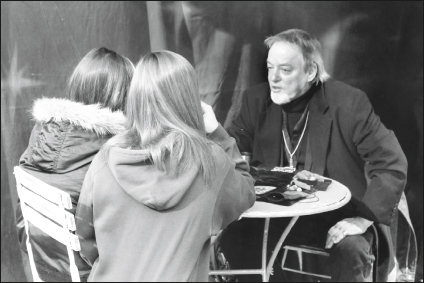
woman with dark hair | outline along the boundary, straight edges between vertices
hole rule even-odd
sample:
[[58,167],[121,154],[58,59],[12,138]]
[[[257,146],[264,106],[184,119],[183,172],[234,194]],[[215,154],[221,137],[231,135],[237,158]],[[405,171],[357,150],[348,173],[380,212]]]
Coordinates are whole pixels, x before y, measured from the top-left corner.
[[76,233],[80,239],[81,248],[80,255],[93,267],[88,281],[119,281],[123,282],[142,281],[166,281],[170,282],[185,281],[208,281],[210,238],[235,220],[255,202],[255,196],[252,177],[248,174],[249,166],[242,158],[234,141],[218,123],[210,105],[201,104],[195,71],[188,61],[181,56],[169,51],[159,51],[144,56],[137,65],[128,95],[127,108],[127,124],[124,132],[111,139],[95,157],[86,175],[76,213]]
[[[36,123],[31,134],[28,147],[21,157],[19,162],[21,168],[44,182],[70,194],[74,208],[70,212],[74,214],[84,177],[93,158],[105,142],[114,135],[120,133],[124,128],[125,118],[123,114],[127,93],[133,73],[134,67],[130,60],[109,49],[103,47],[91,50],[80,62],[70,78],[68,86],[68,95],[69,99],[43,98],[36,100],[32,109],[32,115]],[[48,236],[36,227],[29,223],[29,233],[36,267],[40,278],[44,281],[71,281],[69,270],[69,261],[66,247]],[[17,220],[18,234],[22,249],[26,251],[26,234],[20,206],[17,207]],[[81,258],[78,253],[74,252],[75,260],[80,273],[81,280],[86,281],[91,268]]]

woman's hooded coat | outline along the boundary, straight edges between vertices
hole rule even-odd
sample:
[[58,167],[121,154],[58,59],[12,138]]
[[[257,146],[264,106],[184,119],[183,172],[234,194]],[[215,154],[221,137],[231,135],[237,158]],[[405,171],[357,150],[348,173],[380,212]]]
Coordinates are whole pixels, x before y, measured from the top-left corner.
[[[88,105],[64,99],[52,98],[42,98],[35,101],[32,111],[32,116],[36,123],[31,133],[28,146],[19,161],[20,167],[32,175],[50,185],[69,193],[74,207],[70,212],[74,214],[85,175],[95,155],[106,141],[114,135],[124,130],[125,117],[121,111],[112,112],[109,108],[103,108],[98,104]],[[48,236],[30,223],[29,232],[35,261],[40,278],[45,281],[70,281],[69,266],[69,261],[66,247]],[[16,214],[18,234],[22,249],[26,251],[26,236],[24,223],[20,206],[18,206]],[[91,269],[81,258],[78,253],[74,252],[75,259],[82,280],[86,280]]]

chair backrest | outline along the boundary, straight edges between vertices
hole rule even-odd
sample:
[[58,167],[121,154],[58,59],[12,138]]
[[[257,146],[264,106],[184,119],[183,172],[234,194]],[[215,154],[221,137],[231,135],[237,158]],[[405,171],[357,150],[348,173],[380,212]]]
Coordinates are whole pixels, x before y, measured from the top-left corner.
[[78,237],[70,231],[75,231],[75,222],[74,215],[65,209],[72,209],[72,202],[69,194],[45,183],[31,175],[16,165],[14,172],[17,184],[17,189],[23,216],[27,238],[26,243],[33,277],[35,282],[41,282],[35,265],[30,240],[28,221],[48,235],[67,247],[70,265],[70,271],[73,282],[80,282],[79,272],[76,266],[73,251],[80,251],[80,245]]

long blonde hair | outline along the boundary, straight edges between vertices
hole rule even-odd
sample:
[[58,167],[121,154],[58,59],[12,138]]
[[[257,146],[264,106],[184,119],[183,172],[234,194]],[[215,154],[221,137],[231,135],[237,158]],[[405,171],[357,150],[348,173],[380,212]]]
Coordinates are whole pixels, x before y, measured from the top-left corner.
[[205,129],[196,75],[194,69],[186,59],[179,55],[170,51],[157,51],[143,56],[137,64],[128,94],[126,111],[127,119],[127,129],[124,133],[113,138],[107,143],[106,147],[116,146],[126,148],[131,147],[145,150],[149,153],[151,161],[160,171],[173,172],[179,175],[185,172],[193,165],[198,165],[206,183],[210,181],[215,172],[215,165],[210,143],[207,139]]

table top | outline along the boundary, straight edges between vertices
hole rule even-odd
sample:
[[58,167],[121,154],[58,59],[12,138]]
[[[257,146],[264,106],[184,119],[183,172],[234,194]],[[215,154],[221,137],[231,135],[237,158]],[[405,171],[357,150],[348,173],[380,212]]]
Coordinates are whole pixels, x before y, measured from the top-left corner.
[[249,209],[242,214],[242,217],[249,218],[267,218],[288,217],[308,215],[316,214],[334,210],[344,206],[351,198],[351,194],[348,188],[342,184],[332,179],[332,183],[328,187],[326,191],[318,191],[290,206],[285,206],[263,202],[258,201]]

